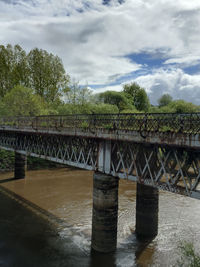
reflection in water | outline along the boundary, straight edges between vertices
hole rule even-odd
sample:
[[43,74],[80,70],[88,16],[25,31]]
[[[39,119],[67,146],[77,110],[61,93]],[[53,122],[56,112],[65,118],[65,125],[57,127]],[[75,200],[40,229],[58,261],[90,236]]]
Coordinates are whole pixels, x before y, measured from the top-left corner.
[[[120,179],[119,194],[118,246],[116,253],[106,254],[98,253],[90,250],[92,207],[92,172],[67,168],[61,169],[52,170],[28,171],[26,179],[19,180],[12,180],[12,173],[0,174],[0,194],[1,208],[0,231],[4,233],[1,237],[0,248],[4,253],[0,252],[0,265],[5,266],[24,266],[86,266],[90,267],[107,266],[111,267],[120,266],[169,266],[175,262],[177,257],[177,246],[180,240],[189,240],[197,244],[200,236],[199,222],[200,220],[199,201],[178,195],[160,191],[159,234],[154,241],[138,242],[134,234],[135,222],[135,197],[136,183]],[[24,260],[26,264],[21,265]]]

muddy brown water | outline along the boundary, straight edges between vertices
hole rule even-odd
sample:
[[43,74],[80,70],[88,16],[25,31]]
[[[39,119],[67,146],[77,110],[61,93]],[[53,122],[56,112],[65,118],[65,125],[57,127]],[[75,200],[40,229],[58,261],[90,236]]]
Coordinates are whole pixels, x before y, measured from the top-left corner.
[[160,191],[159,202],[159,234],[152,242],[138,242],[134,233],[135,227],[136,185],[133,181],[120,180],[119,189],[118,242],[116,253],[107,254],[95,253],[90,250],[92,208],[92,180],[93,172],[68,168],[46,170],[28,171],[26,179],[18,180],[13,179],[13,173],[0,174],[0,266],[18,267],[63,266],[87,266],[92,267],[109,266],[113,267],[122,266],[126,267],[133,266],[175,266],[179,253],[178,247],[181,241],[189,241],[194,243],[196,249],[199,250],[200,230],[200,201],[176,194]]

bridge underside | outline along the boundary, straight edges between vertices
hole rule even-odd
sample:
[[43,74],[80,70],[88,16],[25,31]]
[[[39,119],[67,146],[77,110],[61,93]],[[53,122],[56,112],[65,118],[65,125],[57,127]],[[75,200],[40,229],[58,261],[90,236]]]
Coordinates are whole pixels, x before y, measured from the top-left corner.
[[53,161],[85,169],[99,171],[116,177],[128,179],[144,184],[156,187],[160,189],[189,196],[195,198],[200,198],[200,152],[189,148],[174,147],[158,144],[146,144],[115,140],[106,140],[94,138],[60,135],[55,135],[38,133],[5,131],[0,131],[0,147],[9,150],[36,157],[44,158]]

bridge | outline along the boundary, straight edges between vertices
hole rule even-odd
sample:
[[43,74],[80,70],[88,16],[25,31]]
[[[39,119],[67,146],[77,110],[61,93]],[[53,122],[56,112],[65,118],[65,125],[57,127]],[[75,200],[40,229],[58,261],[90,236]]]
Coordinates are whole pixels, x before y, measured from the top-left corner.
[[158,190],[160,189],[200,199],[200,113],[182,114],[158,114],[139,113],[135,114],[105,114],[25,117],[0,117],[0,148],[15,152],[15,178],[24,178],[26,156],[38,157],[80,168],[94,171],[93,196],[92,239],[92,249],[102,252],[109,252],[115,250],[117,239],[118,193],[118,178],[128,179],[137,182],[136,217],[136,233],[138,238],[152,238],[157,235],[158,227]]

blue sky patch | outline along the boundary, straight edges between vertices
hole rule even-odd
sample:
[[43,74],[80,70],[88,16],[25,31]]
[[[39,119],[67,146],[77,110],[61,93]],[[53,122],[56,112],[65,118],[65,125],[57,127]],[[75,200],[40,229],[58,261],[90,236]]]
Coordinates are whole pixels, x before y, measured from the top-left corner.
[[163,56],[159,53],[160,54],[153,54],[142,52],[143,53],[132,54],[125,56],[135,63],[154,68],[156,67],[157,68],[161,67],[166,60],[167,58]]
[[200,72],[200,62],[199,64],[183,68],[183,71],[188,74],[190,75],[199,74]]

